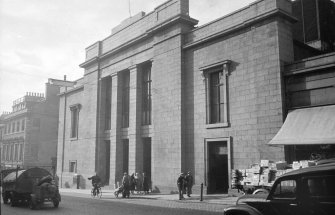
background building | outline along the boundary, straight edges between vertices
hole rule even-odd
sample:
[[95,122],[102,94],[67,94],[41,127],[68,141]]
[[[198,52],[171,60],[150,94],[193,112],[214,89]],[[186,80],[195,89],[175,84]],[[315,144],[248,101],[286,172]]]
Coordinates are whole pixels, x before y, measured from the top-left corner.
[[12,108],[12,112],[2,114],[0,119],[1,123],[0,129],[1,152],[1,168],[4,169],[15,168],[19,165],[19,168],[28,168],[37,166],[45,168],[53,173],[55,171],[56,161],[58,126],[59,100],[58,94],[59,94],[60,87],[51,83],[51,78],[47,84],[45,94],[28,92],[25,96],[14,101]]
[[[298,47],[293,39],[292,26],[298,21],[292,14],[292,3],[287,0],[261,0],[202,26],[196,27],[197,21],[189,16],[189,0],[170,0],[158,6],[148,14],[142,12],[124,21],[113,29],[110,36],[86,48],[86,60],[80,66],[85,69],[83,78],[77,81],[76,85],[62,90],[60,100],[60,118],[58,143],[57,172],[60,176],[62,186],[69,187],[76,186],[86,188],[90,186],[86,178],[96,172],[102,177],[105,184],[112,187],[121,179],[123,172],[145,172],[151,182],[151,189],[158,192],[170,192],[176,190],[176,180],[179,172],[193,171],[196,190],[203,182],[207,193],[223,193],[228,191],[232,169],[246,168],[262,159],[283,160],[291,152],[282,145],[274,146],[268,144],[282,127],[287,112],[285,76],[289,74],[289,68],[284,66],[293,62],[297,56],[304,58],[304,52],[309,52],[308,57],[322,52],[304,44]],[[79,185],[73,178],[79,176],[81,180]],[[295,50],[302,51],[298,55]]]

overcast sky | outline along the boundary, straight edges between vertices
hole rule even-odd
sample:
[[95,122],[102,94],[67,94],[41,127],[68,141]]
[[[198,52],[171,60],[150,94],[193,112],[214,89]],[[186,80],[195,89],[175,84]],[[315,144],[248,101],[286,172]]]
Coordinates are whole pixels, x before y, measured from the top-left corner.
[[[129,0],[4,0],[0,0],[0,115],[5,111],[12,111],[11,107],[14,100],[21,98],[28,92],[45,93],[45,84],[49,78],[62,79],[65,74],[68,80],[73,81],[83,76],[83,70],[77,66],[85,61],[85,48],[97,41],[105,38],[110,35],[111,29],[130,16],[129,11]],[[199,26],[246,6],[255,0],[190,0],[190,16],[199,20]],[[130,0],[130,10],[132,16],[141,11],[149,13],[157,6],[167,0]]]

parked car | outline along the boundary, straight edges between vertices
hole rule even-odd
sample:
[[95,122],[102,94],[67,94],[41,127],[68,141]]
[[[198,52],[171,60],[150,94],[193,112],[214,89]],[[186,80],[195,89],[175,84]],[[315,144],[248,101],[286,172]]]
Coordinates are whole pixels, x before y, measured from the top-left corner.
[[255,195],[246,195],[239,198],[235,206],[228,207],[224,211],[224,215],[317,215],[331,215],[335,214],[335,162],[326,162],[326,163],[289,172],[278,178],[271,189],[269,194]]

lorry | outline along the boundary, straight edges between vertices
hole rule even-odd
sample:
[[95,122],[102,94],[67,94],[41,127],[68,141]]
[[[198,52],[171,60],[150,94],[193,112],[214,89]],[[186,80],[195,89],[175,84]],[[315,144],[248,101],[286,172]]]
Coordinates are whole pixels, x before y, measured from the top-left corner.
[[2,184],[2,196],[4,204],[9,204],[13,207],[25,203],[29,203],[29,207],[32,209],[35,209],[45,202],[53,202],[54,207],[58,207],[61,198],[58,187],[53,183],[52,176],[48,171],[42,168],[35,167],[25,170],[18,170],[13,172],[9,174],[3,179]]

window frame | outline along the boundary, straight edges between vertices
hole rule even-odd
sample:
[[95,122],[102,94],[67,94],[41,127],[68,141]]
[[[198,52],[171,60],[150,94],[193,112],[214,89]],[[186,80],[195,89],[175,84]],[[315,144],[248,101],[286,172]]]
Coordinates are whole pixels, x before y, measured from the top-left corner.
[[[230,125],[229,121],[228,104],[228,76],[230,75],[229,70],[229,66],[231,62],[230,60],[226,60],[212,64],[199,68],[202,76],[205,83],[206,97],[206,128],[210,129],[211,128],[229,127]],[[212,97],[211,92],[211,77],[215,73],[219,74],[219,81],[217,89],[218,89],[218,102],[218,107],[220,110],[222,104],[223,113],[221,112],[217,117],[217,121],[213,122],[212,117],[212,105],[211,101]],[[223,94],[220,97],[220,93]]]
[[[69,173],[77,173],[77,160],[69,160]],[[74,166],[70,165],[73,164],[74,164]]]
[[150,63],[146,64],[142,67],[141,77],[142,83],[142,125],[151,125],[152,121],[152,91],[151,93],[152,87],[152,78],[151,72],[152,64]]
[[81,105],[80,104],[70,105],[71,117],[71,121],[70,134],[70,138],[73,139],[78,139],[79,125],[79,114],[81,107]]
[[121,83],[122,101],[122,108],[121,112],[122,124],[122,128],[128,128],[129,126],[130,105],[130,72],[131,71],[127,70],[120,73],[121,77]]
[[[271,200],[280,200],[293,201],[297,199],[298,197],[298,180],[295,178],[284,178],[279,180],[273,185],[272,192],[270,194]],[[282,186],[281,183],[285,181],[293,181],[295,184],[295,196],[293,197],[281,197],[275,196],[275,193],[278,187],[278,186]]]

